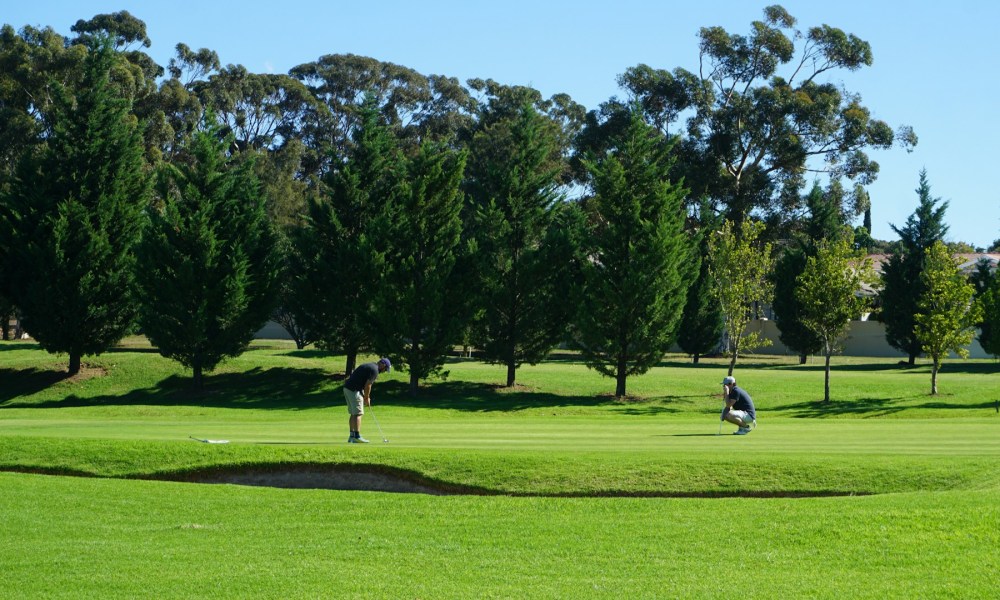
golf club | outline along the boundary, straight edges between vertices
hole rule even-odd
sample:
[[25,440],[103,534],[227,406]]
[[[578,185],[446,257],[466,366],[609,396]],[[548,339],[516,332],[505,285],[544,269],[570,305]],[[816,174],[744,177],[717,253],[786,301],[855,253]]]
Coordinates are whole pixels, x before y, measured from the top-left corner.
[[370,413],[376,424],[377,428],[378,428],[383,439],[383,443],[389,443],[389,440],[385,437],[384,433],[374,412],[370,405],[368,408]]

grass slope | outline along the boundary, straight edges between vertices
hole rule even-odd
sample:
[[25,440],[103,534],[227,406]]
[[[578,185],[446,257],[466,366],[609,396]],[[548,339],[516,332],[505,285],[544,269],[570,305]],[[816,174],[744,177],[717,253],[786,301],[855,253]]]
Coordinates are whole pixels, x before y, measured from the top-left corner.
[[[576,499],[402,495],[361,492],[298,491],[170,483],[103,480],[0,474],[0,486],[8,495],[0,530],[4,540],[0,587],[17,597],[89,598],[194,597],[536,598],[793,597],[828,598],[942,597],[987,598],[994,597],[1000,538],[1000,492],[924,493],[853,498],[777,500],[731,499],[708,500],[600,498]],[[747,565],[740,575],[733,571],[733,562]]]
[[[375,411],[391,443],[382,445],[373,421],[364,422],[369,446],[349,446],[338,377],[343,358],[271,344],[258,347],[209,376],[206,391],[193,392],[184,371],[134,340],[129,346],[90,360],[81,378],[64,379],[65,359],[45,354],[32,344],[0,344],[0,472],[0,494],[0,597],[275,597],[463,598],[724,597],[993,597],[1000,542],[1000,418],[994,410],[1000,370],[993,361],[949,361],[940,377],[941,396],[928,396],[929,367],[901,368],[890,360],[834,359],[833,402],[823,405],[820,364],[795,365],[791,359],[751,357],[735,373],[758,403],[760,428],[748,437],[716,436],[723,360],[690,365],[675,356],[629,384],[630,400],[620,403],[607,394],[614,386],[567,356],[520,370],[514,391],[498,388],[505,371],[473,361],[453,360],[450,378],[408,396],[405,373],[384,375],[375,386]],[[488,495],[441,496],[260,488],[138,480],[188,478],[205,471],[319,469],[385,472],[444,488]],[[743,559],[753,577],[734,577],[730,562]],[[194,443],[190,436],[230,439],[226,446]],[[29,471],[96,476],[106,479],[36,475]],[[830,493],[878,495],[839,497],[795,497]]]

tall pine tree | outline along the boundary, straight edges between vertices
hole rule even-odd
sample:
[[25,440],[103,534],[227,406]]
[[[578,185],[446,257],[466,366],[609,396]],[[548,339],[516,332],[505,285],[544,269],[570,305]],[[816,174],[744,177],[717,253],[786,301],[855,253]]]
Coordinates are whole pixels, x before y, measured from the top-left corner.
[[616,397],[625,397],[627,377],[644,373],[658,362],[674,341],[685,303],[692,270],[691,259],[694,249],[684,229],[685,213],[682,202],[687,190],[671,181],[673,144],[642,120],[639,110],[633,109],[628,127],[615,141],[611,150],[589,163],[596,194],[592,201],[591,222],[595,224],[589,247],[589,260],[584,269],[584,292],[577,327],[579,340],[587,365],[603,375],[616,379]]
[[473,284],[469,258],[474,248],[462,241],[461,212],[464,198],[459,190],[467,156],[426,141],[408,164],[406,183],[384,233],[387,243],[385,274],[373,295],[375,299],[376,349],[397,359],[395,363],[409,372],[411,394],[415,395],[420,381],[432,375],[446,376],[441,368],[452,347],[459,342],[474,309],[473,296],[464,292]]
[[891,226],[900,237],[901,251],[891,255],[883,268],[883,289],[880,296],[882,306],[881,317],[886,329],[886,338],[890,345],[907,355],[909,364],[913,365],[922,351],[922,346],[915,332],[915,316],[918,311],[918,305],[926,292],[926,285],[922,278],[927,252],[937,241],[942,241],[948,230],[943,217],[949,204],[931,196],[926,170],[921,170],[918,189],[919,205],[913,214],[909,216],[903,227]]
[[480,290],[484,310],[478,335],[483,355],[488,361],[505,365],[507,369],[506,386],[514,386],[518,366],[540,362],[556,344],[564,339],[568,323],[560,307],[565,300],[557,288],[558,266],[545,242],[558,197],[557,188],[561,165],[552,158],[558,155],[555,127],[526,102],[504,118],[483,119],[483,128],[475,134],[470,146],[469,190],[478,210],[475,231],[482,259]]
[[694,364],[698,364],[700,356],[708,354],[718,349],[724,327],[723,315],[714,290],[714,279],[711,275],[708,257],[711,236],[720,220],[712,212],[707,200],[701,204],[698,217],[700,222],[697,233],[697,242],[698,254],[692,258],[697,259],[697,278],[692,282],[687,294],[687,298],[678,336],[678,344],[684,352],[692,356]]
[[372,326],[375,292],[383,271],[386,240],[387,213],[399,195],[405,164],[393,134],[381,120],[374,97],[369,95],[361,107],[360,123],[353,133],[354,144],[348,156],[324,178],[328,195],[310,200],[306,225],[293,234],[294,245],[292,293],[297,295],[293,309],[296,322],[309,331],[320,347],[344,353],[346,357],[345,373],[354,371],[359,353],[372,347]]
[[195,134],[185,160],[163,168],[157,186],[163,208],[154,211],[140,250],[138,276],[143,302],[141,323],[146,334],[162,355],[192,369],[194,386],[200,389],[204,372],[213,370],[222,359],[242,354],[259,328],[267,321],[277,300],[280,259],[276,249],[277,235],[266,214],[265,203],[251,161],[239,160],[227,153],[232,141],[223,136],[212,115],[206,115],[203,129]]
[[20,309],[25,329],[49,352],[69,353],[69,374],[78,373],[84,355],[100,354],[121,339],[132,327],[137,311],[134,278],[134,247],[139,241],[149,188],[139,124],[131,112],[131,100],[109,79],[119,57],[107,39],[95,38],[84,62],[82,78],[72,90],[53,81],[54,100],[46,117],[51,123],[51,134],[39,153],[26,155],[3,201],[4,227],[12,233],[9,258],[12,300]]

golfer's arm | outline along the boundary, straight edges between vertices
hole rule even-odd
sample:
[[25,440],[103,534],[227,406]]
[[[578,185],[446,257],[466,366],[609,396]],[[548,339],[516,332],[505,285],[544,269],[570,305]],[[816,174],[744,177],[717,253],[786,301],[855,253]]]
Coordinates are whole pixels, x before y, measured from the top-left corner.
[[367,383],[364,388],[364,400],[365,404],[370,406],[371,400],[371,391],[372,385],[371,383]]
[[726,400],[726,405],[724,410],[723,411],[723,415],[725,415],[729,413],[736,401],[727,397]]

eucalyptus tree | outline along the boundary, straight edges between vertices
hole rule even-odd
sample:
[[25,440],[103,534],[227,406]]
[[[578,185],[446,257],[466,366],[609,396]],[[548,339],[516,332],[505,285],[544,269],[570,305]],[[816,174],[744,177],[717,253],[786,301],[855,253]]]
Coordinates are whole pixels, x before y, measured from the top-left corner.
[[362,118],[361,107],[366,97],[370,97],[384,121],[402,143],[415,149],[425,137],[436,141],[453,140],[458,132],[472,127],[474,102],[469,93],[456,79],[439,75],[426,76],[409,67],[353,54],[330,54],[290,69],[289,75],[303,83],[318,101],[301,119],[296,134],[310,151],[304,164],[304,172],[308,174],[324,173],[331,167],[329,157],[348,155],[353,145],[353,131],[360,125]]
[[131,98],[135,115],[144,123],[143,130],[147,160],[155,165],[161,158],[162,131],[160,114],[153,109],[159,102],[157,81],[164,73],[164,69],[144,50],[153,44],[148,36],[145,22],[126,11],[98,14],[87,20],[78,20],[70,29],[77,35],[67,40],[68,45],[90,47],[99,39],[108,39],[115,50],[123,60],[117,61],[111,76],[112,82]]
[[[581,178],[575,177],[569,161],[579,152],[576,146],[586,124],[587,110],[565,93],[559,93],[545,99],[538,90],[528,86],[506,85],[491,79],[474,78],[467,82],[471,90],[477,94],[475,98],[477,125],[469,134],[491,127],[493,123],[513,119],[524,106],[530,105],[539,115],[543,116],[554,145],[554,151],[550,160],[559,167],[559,184],[570,184]],[[609,137],[602,131],[601,143]]]
[[932,359],[931,395],[938,394],[937,377],[944,359],[950,351],[963,358],[969,357],[968,346],[973,340],[976,327],[982,316],[982,308],[975,298],[975,287],[967,278],[960,268],[961,261],[948,250],[944,243],[938,240],[927,250],[925,263],[920,275],[925,291],[918,300],[915,321],[915,335],[923,350]]
[[233,151],[254,162],[258,176],[265,187],[269,215],[285,231],[299,223],[306,210],[306,195],[317,188],[316,182],[303,177],[303,163],[307,161],[308,150],[296,133],[304,119],[319,107],[318,101],[300,81],[287,75],[250,73],[241,65],[229,65],[193,86],[201,103],[215,114],[227,132],[231,132],[234,146]]
[[51,113],[55,90],[74,89],[83,72],[81,67],[88,52],[87,47],[80,45],[68,46],[67,39],[50,28],[39,29],[27,26],[18,31],[8,24],[0,27],[0,185],[9,179],[22,156],[36,148],[50,135],[54,120],[45,117]]
[[21,311],[24,325],[46,350],[69,354],[69,374],[80,372],[82,356],[101,353],[117,342],[130,330],[138,310],[134,292],[134,249],[139,240],[148,193],[148,179],[142,151],[141,126],[131,112],[131,98],[111,79],[120,59],[107,38],[97,36],[84,59],[77,87],[53,82],[51,101],[43,107],[42,117],[49,130],[37,152],[23,153],[16,173],[1,195],[0,228],[11,232],[7,261],[11,298]]
[[138,276],[143,304],[141,319],[143,330],[160,353],[192,369],[194,387],[202,388],[203,372],[213,370],[224,358],[240,355],[272,313],[278,291],[279,256],[276,250],[277,236],[267,217],[261,189],[250,162],[238,160],[227,152],[232,142],[209,114],[186,150],[186,160],[164,165],[156,185],[162,207],[152,212],[151,223],[140,246]]
[[638,112],[634,112],[628,127],[609,143],[607,151],[588,162],[595,195],[587,203],[593,228],[587,247],[588,259],[583,268],[584,290],[575,329],[586,364],[603,375],[616,379],[616,397],[625,397],[628,376],[642,374],[658,363],[674,342],[686,299],[692,268],[693,244],[684,230],[685,212],[683,205],[686,190],[671,179],[674,161],[672,141],[644,123]]
[[[875,180],[880,166],[866,154],[867,150],[890,148],[895,141],[908,148],[917,142],[911,128],[901,127],[896,132],[885,122],[874,118],[858,94],[841,89],[840,74],[871,66],[873,59],[870,43],[834,27],[822,25],[803,31],[796,29],[796,19],[778,4],[764,8],[764,20],[753,22],[749,35],[732,34],[719,27],[704,27],[698,33],[700,58],[697,73],[678,67],[671,72],[639,64],[620,75],[619,83],[639,99],[649,121],[665,130],[684,130],[685,181],[695,196],[709,195],[727,219],[738,224],[753,211],[772,223],[793,212],[807,171],[820,169],[834,179],[845,177],[863,187]],[[865,210],[866,195],[854,194],[852,210],[856,215]]]
[[[156,79],[164,74],[164,69],[139,48],[149,48],[152,42],[147,35],[146,24],[126,10],[120,12],[99,14],[88,20],[78,20],[70,29],[78,35],[70,40],[70,44],[83,44],[91,47],[101,39],[109,39],[115,50],[126,59],[118,64],[127,68],[117,74],[127,74],[127,84],[131,89],[133,98],[137,99],[153,91]],[[123,84],[120,76],[119,85]]]
[[176,156],[182,156],[194,134],[198,129],[204,117],[204,106],[197,93],[198,88],[214,73],[220,69],[219,58],[214,51],[204,48],[195,51],[182,42],[175,45],[175,56],[169,60],[167,71],[169,76],[160,82],[156,92],[139,101],[137,111],[146,117],[149,154],[156,160],[172,161]]
[[926,284],[921,274],[924,269],[928,250],[937,242],[943,240],[948,230],[944,218],[949,202],[932,197],[926,170],[921,170],[917,190],[919,205],[901,228],[892,224],[892,228],[900,237],[900,250],[891,254],[883,269],[882,277],[883,289],[880,296],[882,306],[881,317],[886,329],[886,339],[891,346],[906,354],[911,367],[923,349],[915,331],[917,307],[926,290]]

